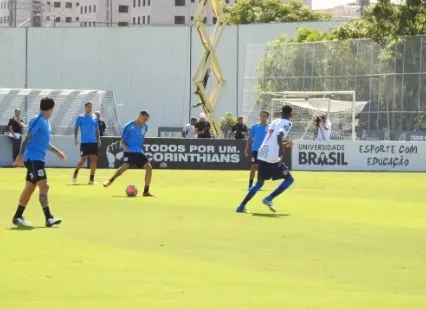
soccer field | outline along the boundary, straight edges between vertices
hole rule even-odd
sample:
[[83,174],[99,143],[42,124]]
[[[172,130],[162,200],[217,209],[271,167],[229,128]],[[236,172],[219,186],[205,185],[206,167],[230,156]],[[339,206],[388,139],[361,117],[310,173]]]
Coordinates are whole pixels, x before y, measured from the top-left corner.
[[[278,214],[273,216],[260,200],[279,183],[269,182],[247,207],[254,214],[235,214],[235,209],[247,191],[247,172],[189,171],[154,170],[152,189],[157,198],[128,198],[123,194],[126,184],[136,184],[141,191],[144,172],[132,170],[116,181],[112,187],[105,189],[101,185],[87,186],[88,170],[81,171],[78,186],[71,183],[72,170],[48,169],[51,208],[54,215],[63,219],[62,226],[44,229],[44,217],[36,194],[24,215],[37,227],[29,231],[12,228],[11,220],[17,205],[17,198],[23,186],[24,169],[0,169],[0,309],[25,308],[38,309],[53,308],[68,309],[201,308],[205,309],[244,308],[314,308],[319,309],[426,308],[426,175],[395,173],[334,173],[294,172],[295,185],[276,200]],[[97,180],[99,184],[112,174],[112,170],[98,171]]]

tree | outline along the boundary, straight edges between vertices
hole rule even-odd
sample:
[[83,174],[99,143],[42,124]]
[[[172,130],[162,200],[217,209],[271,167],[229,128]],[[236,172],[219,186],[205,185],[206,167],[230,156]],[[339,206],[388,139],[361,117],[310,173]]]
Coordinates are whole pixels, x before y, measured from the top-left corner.
[[[296,37],[289,39],[282,36],[267,45],[265,55],[260,62],[258,68],[263,74],[257,85],[258,91],[319,91],[356,90],[358,100],[371,102],[367,105],[371,113],[361,116],[361,125],[373,129],[390,128],[404,130],[426,127],[426,74],[410,74],[426,70],[426,36],[413,36],[426,34],[426,2],[419,0],[409,0],[403,5],[396,5],[387,0],[379,0],[376,5],[365,9],[363,17],[334,28],[325,33],[312,29],[299,29]],[[267,98],[259,96],[259,103],[266,103]],[[288,43],[305,43],[307,42],[317,42],[313,44],[285,44]],[[401,110],[410,112],[402,114]],[[386,120],[390,117],[390,123]]]
[[320,13],[312,11],[299,0],[292,0],[286,4],[281,0],[241,0],[230,6],[225,6],[224,10],[228,23],[237,25],[242,24],[276,23],[303,21],[325,21],[332,18],[329,14]]

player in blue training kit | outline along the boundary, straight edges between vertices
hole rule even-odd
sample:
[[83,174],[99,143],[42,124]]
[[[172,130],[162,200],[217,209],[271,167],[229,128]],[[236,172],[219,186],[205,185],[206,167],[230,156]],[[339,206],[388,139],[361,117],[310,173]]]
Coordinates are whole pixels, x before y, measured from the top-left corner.
[[44,213],[46,226],[49,227],[62,223],[62,219],[54,218],[50,211],[48,199],[48,194],[49,186],[47,182],[47,177],[45,169],[45,163],[47,150],[55,153],[62,161],[67,159],[65,154],[50,144],[51,131],[51,127],[48,119],[51,117],[55,103],[53,99],[49,98],[43,98],[40,103],[40,114],[32,119],[29,123],[27,135],[21,147],[20,152],[15,162],[18,167],[24,164],[27,169],[25,188],[21,194],[18,207],[12,221],[16,226],[25,226],[30,227],[32,224],[24,219],[23,214],[32,195],[37,186],[39,187],[39,200]]
[[259,166],[257,183],[251,188],[241,204],[237,207],[236,212],[241,213],[247,212],[246,205],[264,185],[265,180],[275,180],[284,179],[277,189],[270,194],[270,195],[263,199],[263,203],[268,206],[271,211],[276,212],[276,210],[272,203],[273,199],[281,194],[293,184],[294,180],[288,168],[284,163],[284,158],[285,148],[289,145],[291,145],[291,141],[286,140],[288,134],[292,127],[290,119],[292,115],[292,107],[286,104],[282,109],[281,114],[282,118],[274,120],[269,124],[266,135],[261,145],[258,150],[258,156]]
[[116,178],[123,174],[131,165],[135,165],[139,168],[144,168],[146,172],[145,175],[145,184],[143,196],[148,197],[153,197],[149,190],[152,176],[152,167],[148,159],[143,152],[144,137],[148,129],[147,123],[149,119],[149,113],[146,111],[141,111],[138,118],[134,121],[129,122],[123,129],[121,140],[121,145],[124,150],[123,164],[109,180],[104,183],[104,187],[110,186]]
[[269,113],[263,110],[260,114],[260,122],[253,124],[250,130],[245,150],[245,154],[247,158],[251,160],[251,169],[249,181],[249,189],[252,187],[256,172],[258,169],[258,161],[257,159],[258,151],[263,141],[267,131],[267,122],[269,117]]
[[97,164],[98,149],[101,144],[99,126],[99,121],[96,115],[92,114],[92,104],[89,102],[85,104],[85,114],[78,116],[76,120],[74,133],[75,139],[75,145],[78,146],[78,134],[79,128],[81,133],[80,153],[81,157],[74,172],[72,180],[76,182],[80,168],[82,167],[87,160],[88,155],[90,159],[90,176],[89,183],[90,185],[94,184],[94,178],[96,170]]

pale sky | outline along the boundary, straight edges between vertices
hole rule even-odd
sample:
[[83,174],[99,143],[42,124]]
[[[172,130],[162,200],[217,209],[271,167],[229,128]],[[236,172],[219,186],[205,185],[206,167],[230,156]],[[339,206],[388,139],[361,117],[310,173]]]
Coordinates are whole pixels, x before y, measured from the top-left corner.
[[[342,5],[345,5],[349,3],[353,3],[357,1],[354,0],[312,0],[312,2],[313,10],[322,9],[331,8]],[[393,0],[390,2],[400,2],[400,0]],[[370,3],[374,3],[376,2],[375,0],[371,0]]]
[[324,9],[335,7],[340,5],[344,5],[351,2],[350,0],[313,0],[312,2],[313,10]]

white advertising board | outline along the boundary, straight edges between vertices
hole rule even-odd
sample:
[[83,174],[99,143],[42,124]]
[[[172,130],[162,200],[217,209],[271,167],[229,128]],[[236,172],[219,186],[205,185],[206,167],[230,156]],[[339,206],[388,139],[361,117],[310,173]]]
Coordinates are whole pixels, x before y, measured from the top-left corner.
[[412,142],[370,141],[330,141],[326,142],[310,141],[295,141],[292,150],[292,170],[304,170],[315,171],[319,170],[330,171],[426,171],[426,143]]

